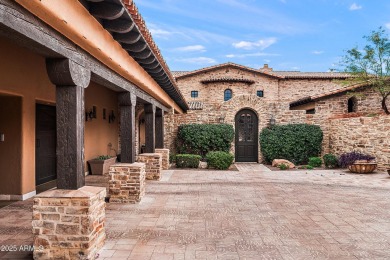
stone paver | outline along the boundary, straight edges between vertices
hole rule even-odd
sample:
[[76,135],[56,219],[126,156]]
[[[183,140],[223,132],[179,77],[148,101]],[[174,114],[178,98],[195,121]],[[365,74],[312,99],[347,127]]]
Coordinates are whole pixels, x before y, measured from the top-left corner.
[[[390,259],[390,177],[384,173],[365,175],[350,174],[343,171],[263,171],[262,166],[249,164],[238,164],[239,171],[199,171],[177,170],[163,171],[162,181],[147,181],[146,195],[139,204],[107,204],[107,241],[100,253],[99,259],[348,259]],[[0,209],[0,245],[32,244],[31,225],[32,200],[28,200]],[[0,252],[0,258],[32,258],[30,253]]]
[[239,172],[229,171],[188,171],[180,170],[163,172],[163,182],[148,182],[146,195],[140,205],[107,205],[107,226],[108,242],[101,252],[101,259],[114,259],[104,256],[118,250],[132,251],[128,259],[390,259],[390,214],[389,210],[390,178],[387,174],[357,175],[340,171],[263,171],[264,166],[253,164],[237,164]]

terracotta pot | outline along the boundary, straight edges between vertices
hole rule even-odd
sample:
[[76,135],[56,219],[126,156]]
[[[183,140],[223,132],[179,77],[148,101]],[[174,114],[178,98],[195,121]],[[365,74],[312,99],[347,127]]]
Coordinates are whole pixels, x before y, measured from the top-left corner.
[[376,169],[377,165],[376,163],[371,163],[365,162],[367,163],[355,163],[351,165],[348,167],[351,172],[356,173],[371,173]]
[[89,160],[88,162],[90,166],[92,175],[107,175],[109,172],[109,167],[116,162],[116,157],[112,157],[112,158],[104,160],[96,160],[98,159]]

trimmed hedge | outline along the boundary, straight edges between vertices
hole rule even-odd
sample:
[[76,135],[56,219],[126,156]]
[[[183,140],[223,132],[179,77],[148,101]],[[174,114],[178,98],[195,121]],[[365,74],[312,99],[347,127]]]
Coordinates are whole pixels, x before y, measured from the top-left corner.
[[235,157],[231,154],[226,152],[218,151],[214,151],[216,152],[209,152],[206,156],[207,161],[208,163],[208,167],[211,167],[217,169],[224,170],[228,169],[233,162],[234,158]]
[[192,154],[177,154],[176,157],[176,167],[179,168],[198,168],[200,162],[201,156]]
[[335,155],[331,154],[325,154],[323,157],[324,163],[326,168],[337,168],[338,166],[338,159]]
[[319,126],[304,124],[291,124],[289,125],[279,125],[268,128],[264,128],[260,134],[260,140],[261,150],[265,161],[269,163],[276,159],[286,159],[296,164],[306,164],[309,158],[318,156],[321,151],[321,145],[323,138],[323,133]]
[[177,152],[183,154],[197,154],[203,157],[210,151],[220,151],[229,152],[234,136],[234,131],[233,126],[226,124],[189,124],[179,126],[178,135]]
[[322,165],[322,161],[320,157],[310,157],[309,160],[308,165],[312,166],[313,167],[321,167]]

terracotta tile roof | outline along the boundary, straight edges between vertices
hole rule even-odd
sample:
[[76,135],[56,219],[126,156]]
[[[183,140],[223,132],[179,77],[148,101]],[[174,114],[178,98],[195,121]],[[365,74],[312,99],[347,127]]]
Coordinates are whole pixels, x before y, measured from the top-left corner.
[[289,71],[273,71],[274,74],[282,77],[287,79],[290,78],[318,78],[316,79],[320,78],[339,79],[344,79],[350,77],[351,75],[346,73],[330,72],[309,72]]
[[172,74],[175,78],[185,74],[189,72],[190,71],[172,71]]
[[197,101],[192,101],[188,102],[189,109],[192,110],[202,110],[203,108],[203,102]]
[[264,75],[281,79],[339,79],[343,79],[349,77],[350,75],[345,73],[329,72],[310,72],[288,71],[274,71],[270,68],[255,69],[245,66],[234,63],[228,62],[229,63],[224,63],[192,71],[183,71],[173,72],[176,79],[190,76],[210,71],[227,67],[232,67]]
[[356,90],[365,87],[367,87],[367,83],[358,83],[360,84],[356,84],[342,88],[325,93],[317,95],[309,96],[299,99],[290,103],[290,107],[294,107],[313,102],[328,98],[335,95],[342,94],[346,92]]
[[213,78],[202,80],[201,83],[205,84],[209,83],[220,82],[240,82],[250,84],[254,84],[255,82],[254,80],[242,78],[234,78],[226,77],[222,77],[220,78]]
[[190,71],[179,73],[178,74],[176,77],[176,79],[184,77],[186,77],[210,71],[228,67],[232,67],[237,68],[243,70],[249,71],[250,72],[263,74],[268,76],[279,77],[277,76],[272,75],[272,73],[265,73],[259,70],[248,67],[234,63],[228,62],[229,63],[225,63],[212,66],[192,71]]
[[185,100],[176,83],[176,81],[172,73],[162,55],[160,50],[154,40],[151,33],[148,29],[144,20],[138,10],[133,0],[121,0],[128,10],[133,20],[137,26],[140,32],[152,51],[164,70],[181,99]]

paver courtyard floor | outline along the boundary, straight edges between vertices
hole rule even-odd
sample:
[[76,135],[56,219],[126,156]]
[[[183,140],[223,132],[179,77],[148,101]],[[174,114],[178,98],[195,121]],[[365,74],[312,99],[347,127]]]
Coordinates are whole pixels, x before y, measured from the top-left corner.
[[[316,171],[272,172],[263,166],[254,164],[237,164],[238,171],[224,171],[176,170],[164,171],[162,181],[147,181],[147,193],[140,204],[107,204],[106,213],[107,218],[106,222],[107,242],[100,252],[99,259],[350,259],[390,259],[390,178],[386,173],[367,175],[350,174],[342,171]],[[32,200],[19,202],[0,209],[0,245],[32,244],[31,227],[31,214]],[[31,258],[31,255],[0,252],[0,257],[9,258],[17,256]]]

